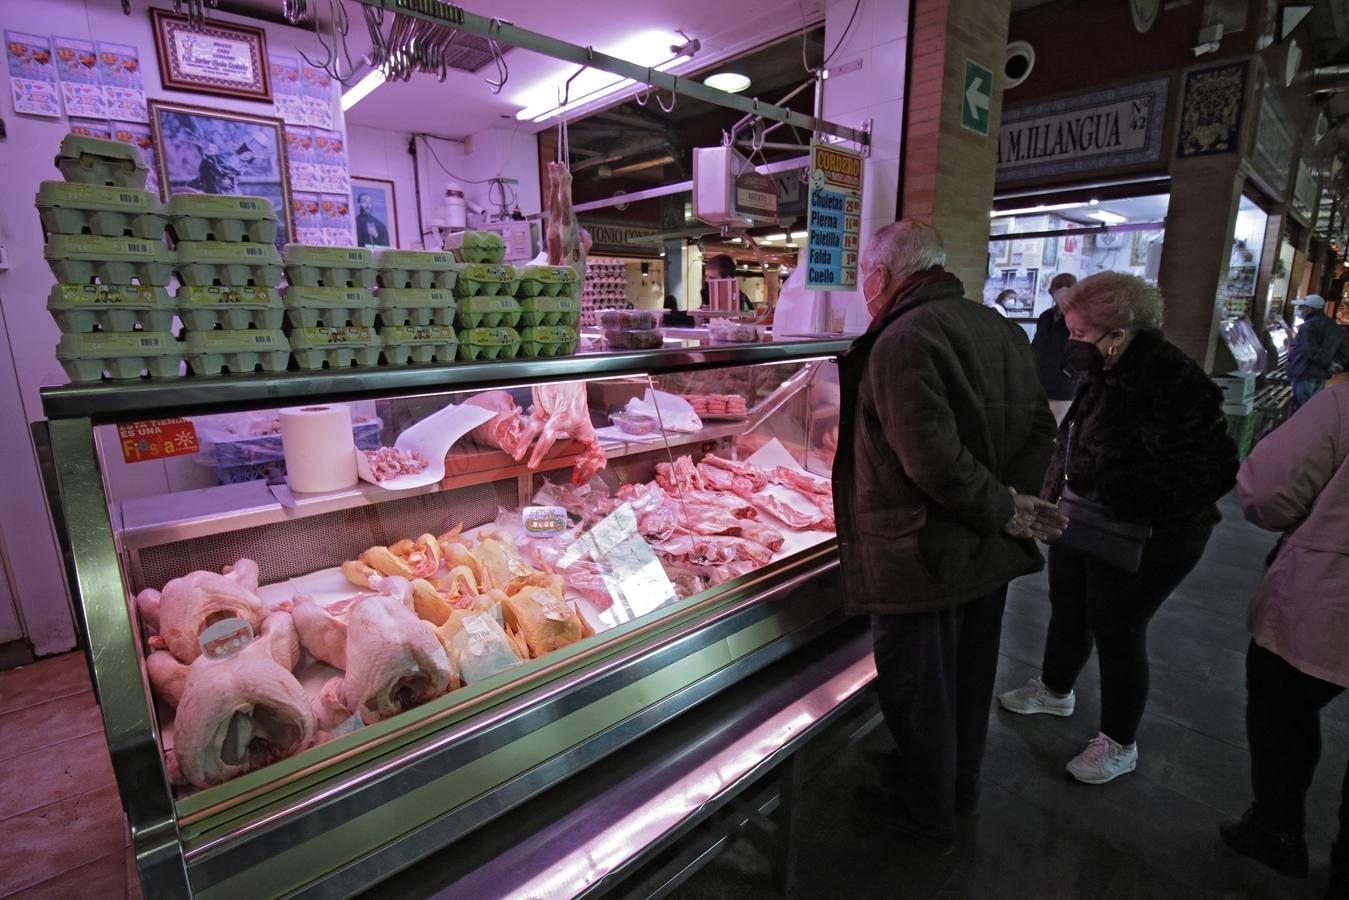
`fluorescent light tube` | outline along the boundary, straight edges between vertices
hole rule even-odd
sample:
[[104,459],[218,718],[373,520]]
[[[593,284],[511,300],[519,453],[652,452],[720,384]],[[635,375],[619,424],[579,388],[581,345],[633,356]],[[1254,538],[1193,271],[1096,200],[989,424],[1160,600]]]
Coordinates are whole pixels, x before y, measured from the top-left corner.
[[386,79],[384,73],[379,69],[374,69],[366,75],[351,88],[342,94],[340,104],[343,112],[348,111],[377,88],[384,83]]

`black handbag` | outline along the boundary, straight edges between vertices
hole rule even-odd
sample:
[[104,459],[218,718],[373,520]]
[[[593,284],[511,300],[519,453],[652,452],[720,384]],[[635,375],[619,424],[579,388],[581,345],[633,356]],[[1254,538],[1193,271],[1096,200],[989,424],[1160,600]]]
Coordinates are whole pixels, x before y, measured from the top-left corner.
[[1140,567],[1144,546],[1150,537],[1152,528],[1148,525],[1124,521],[1112,516],[1104,505],[1080,496],[1070,488],[1068,475],[1071,461],[1075,423],[1069,425],[1064,470],[1064,478],[1059,501],[1059,509],[1068,519],[1068,525],[1061,536],[1052,544],[1084,554],[1113,567],[1135,574]]

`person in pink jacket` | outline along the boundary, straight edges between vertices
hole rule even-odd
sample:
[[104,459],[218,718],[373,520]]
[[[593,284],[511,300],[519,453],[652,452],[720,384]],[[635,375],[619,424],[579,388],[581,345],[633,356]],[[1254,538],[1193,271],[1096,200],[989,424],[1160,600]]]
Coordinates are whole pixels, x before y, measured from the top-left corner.
[[[1254,801],[1240,821],[1221,825],[1221,837],[1232,849],[1293,877],[1307,877],[1308,857],[1304,834],[1305,800],[1320,753],[1320,710],[1349,686],[1349,372],[1336,377],[1282,426],[1259,443],[1240,469],[1237,483],[1246,518],[1262,528],[1283,533],[1270,565],[1251,603],[1248,624],[1252,636],[1247,655],[1247,727]],[[1349,898],[1349,775],[1346,771],[1340,810],[1340,830],[1331,854],[1331,883],[1325,897]]]

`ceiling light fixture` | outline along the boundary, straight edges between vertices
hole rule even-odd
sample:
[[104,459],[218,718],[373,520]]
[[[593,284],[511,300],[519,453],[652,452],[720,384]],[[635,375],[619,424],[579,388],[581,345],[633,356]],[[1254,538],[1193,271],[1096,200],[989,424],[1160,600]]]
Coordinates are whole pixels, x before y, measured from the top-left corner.
[[703,83],[709,87],[731,93],[739,93],[747,89],[751,84],[751,79],[743,74],[732,72],[723,72],[711,75],[704,79]]
[[381,69],[373,69],[342,95],[340,99],[340,105],[343,112],[348,111],[386,81],[386,77]]
[[1128,221],[1127,217],[1104,210],[1097,209],[1087,213],[1088,216],[1109,225],[1123,224]]
[[797,240],[805,238],[808,236],[808,231],[804,230],[799,231],[794,231],[790,233],[790,238]]
[[1030,215],[1054,211],[1080,208],[1083,204],[1079,202],[1069,202],[1053,204],[1043,204],[1032,207],[1028,207],[1006,210],[990,210],[990,218],[996,218],[1020,215]]
[[[581,106],[593,103],[625,89],[635,87],[637,82],[596,69],[586,68],[574,76],[567,94],[567,104],[561,105],[563,86],[571,74],[556,74],[532,85],[513,99],[524,107],[514,115],[516,119],[539,123]],[[668,32],[652,30],[629,36],[609,47],[601,48],[607,54],[656,71],[664,72],[691,58],[699,48],[697,40],[687,40]]]

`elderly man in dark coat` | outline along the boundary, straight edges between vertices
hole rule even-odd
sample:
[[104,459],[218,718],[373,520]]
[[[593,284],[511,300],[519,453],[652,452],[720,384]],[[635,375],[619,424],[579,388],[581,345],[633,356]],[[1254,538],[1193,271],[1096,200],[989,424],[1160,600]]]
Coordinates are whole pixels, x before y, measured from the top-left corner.
[[873,322],[839,363],[842,397],[838,453],[833,473],[847,609],[871,616],[881,707],[899,750],[893,762],[894,794],[885,801],[893,824],[911,836],[950,849],[957,817],[972,814],[976,806],[1008,581],[1044,566],[1032,537],[1056,537],[1065,522],[1056,509],[1038,498],[1056,426],[1038,379],[1029,343],[1019,326],[966,297],[962,282],[943,268],[946,252],[934,228],[908,219],[880,229],[868,242],[861,257],[862,290]]

